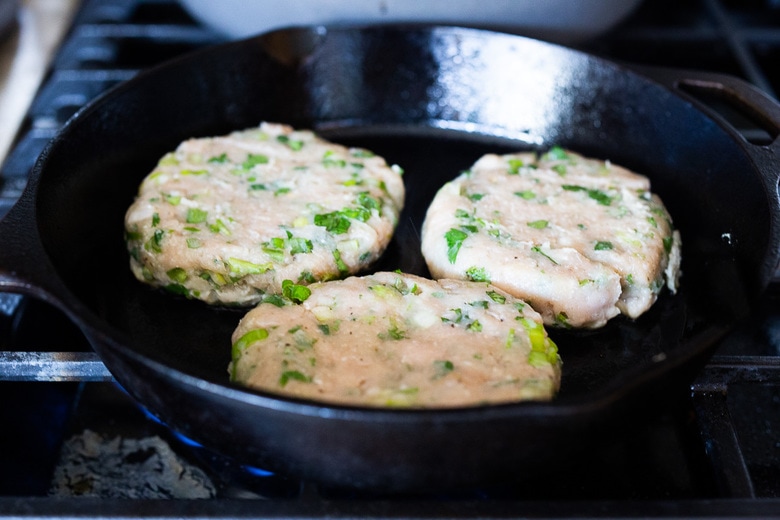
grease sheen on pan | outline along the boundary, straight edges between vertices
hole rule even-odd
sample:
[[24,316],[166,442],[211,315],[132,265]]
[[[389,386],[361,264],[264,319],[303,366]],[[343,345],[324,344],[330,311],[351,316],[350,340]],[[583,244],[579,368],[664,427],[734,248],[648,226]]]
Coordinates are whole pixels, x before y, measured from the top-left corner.
[[433,280],[395,272],[382,272],[304,286],[286,283],[286,305],[261,304],[245,315],[234,332],[230,379],[241,384],[272,392],[334,403],[372,406],[447,407],[529,400],[548,400],[554,396],[560,386],[561,364],[555,343],[548,337],[539,314],[522,301],[489,284],[457,280]]
[[301,284],[347,276],[367,267],[382,254],[391,238],[404,202],[405,191],[400,168],[388,165],[384,159],[365,149],[349,148],[324,140],[308,130],[297,130],[283,124],[263,123],[256,127],[222,136],[190,139],[181,143],[176,150],[165,155],[141,183],[137,197],[126,213],[125,228],[132,272],[142,282],[212,304],[252,305],[281,292],[282,280],[289,279]]
[[598,328],[620,313],[635,319],[651,307],[664,286],[674,293],[678,283],[681,249],[680,236],[660,198],[652,192],[648,178],[606,161],[588,158],[557,146],[540,155],[532,152],[502,155],[488,154],[480,158],[471,168],[440,188],[428,210],[422,231],[421,248],[431,273],[437,278],[454,278],[489,281],[516,296],[527,300],[543,317],[546,324],[564,327]]

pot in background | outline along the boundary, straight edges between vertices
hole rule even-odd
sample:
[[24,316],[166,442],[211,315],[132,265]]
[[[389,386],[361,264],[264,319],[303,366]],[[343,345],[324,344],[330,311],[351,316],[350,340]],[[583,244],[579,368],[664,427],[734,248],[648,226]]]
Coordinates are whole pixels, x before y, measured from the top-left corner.
[[358,2],[338,0],[265,0],[261,1],[225,0],[218,2],[210,0],[181,0],[181,4],[193,17],[231,39],[242,38],[267,31],[291,26],[388,24],[393,23],[431,23],[493,29],[532,37],[562,44],[572,44],[592,38],[608,30],[633,12],[642,0],[425,0],[362,0]]

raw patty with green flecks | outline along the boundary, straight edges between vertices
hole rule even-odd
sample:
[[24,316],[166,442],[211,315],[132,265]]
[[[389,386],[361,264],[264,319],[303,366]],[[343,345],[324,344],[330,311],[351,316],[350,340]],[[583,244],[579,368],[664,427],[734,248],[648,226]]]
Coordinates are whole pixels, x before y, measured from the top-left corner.
[[560,387],[561,362],[554,342],[547,336],[540,315],[522,301],[487,283],[452,280],[435,281],[407,274],[380,272],[370,275],[314,284],[307,287],[287,282],[284,305],[261,304],[246,314],[233,334],[233,360],[229,369],[233,381],[261,390],[332,403],[375,406],[428,407],[452,407],[527,400],[550,400]]
[[546,324],[565,327],[598,328],[620,313],[635,319],[650,308],[664,286],[674,293],[678,283],[681,249],[680,234],[673,228],[672,219],[658,196],[652,193],[648,178],[606,161],[587,158],[558,146],[539,156],[534,153],[483,156],[470,169],[442,187],[429,207],[422,230],[421,249],[431,273],[437,278],[455,278],[490,281],[513,295],[525,299],[541,313]]
[[346,147],[326,141],[308,130],[297,130],[282,124],[263,123],[257,127],[222,136],[189,139],[163,158],[141,184],[137,198],[126,213],[125,227],[131,270],[140,281],[212,304],[253,305],[269,295],[280,294],[282,281],[288,279],[303,284],[346,276],[366,268],[382,254],[391,238],[404,202],[405,191],[400,168],[388,166],[384,159],[366,150]]

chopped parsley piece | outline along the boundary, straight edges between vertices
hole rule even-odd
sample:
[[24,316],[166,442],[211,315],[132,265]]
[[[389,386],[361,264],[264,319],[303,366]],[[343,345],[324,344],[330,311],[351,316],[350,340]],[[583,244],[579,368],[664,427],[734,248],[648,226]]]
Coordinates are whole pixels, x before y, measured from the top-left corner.
[[328,213],[314,215],[314,224],[320,226],[325,227],[327,231],[336,234],[342,234],[347,232],[351,224],[350,220],[341,212],[336,211]]
[[279,385],[284,388],[288,383],[288,382],[292,380],[305,383],[310,383],[313,379],[309,376],[307,376],[301,372],[296,370],[290,370],[282,372],[279,381]]
[[454,308],[449,310],[454,313],[454,318],[449,318],[445,316],[441,317],[442,322],[447,323],[454,323],[456,324],[461,322],[464,318],[463,311],[459,308]]
[[300,282],[313,283],[317,281],[314,276],[310,271],[302,271],[298,278],[299,283]]
[[368,210],[376,209],[378,212],[381,208],[381,200],[372,196],[367,192],[359,192],[357,199],[357,204],[362,207]]
[[301,140],[290,139],[288,135],[278,135],[276,138],[278,142],[287,145],[291,149],[295,151],[300,151],[305,143]]
[[527,222],[527,225],[532,228],[537,229],[544,229],[548,227],[549,225],[549,221],[541,219],[539,220],[538,220]]
[[568,315],[564,312],[559,312],[555,317],[555,322],[556,324],[565,328],[571,328],[571,325],[569,323],[568,319]]
[[212,163],[221,164],[226,163],[228,162],[228,158],[226,153],[222,153],[222,154],[218,156],[214,156],[208,159],[207,163]]
[[668,236],[663,238],[663,243],[664,249],[667,254],[671,252],[672,248],[673,241],[673,237],[672,236]]
[[459,251],[463,242],[468,237],[467,233],[458,229],[452,228],[444,234],[448,249],[447,253],[448,259],[451,264],[455,263]]
[[503,295],[494,290],[491,290],[486,292],[486,293],[491,299],[492,300],[497,303],[502,304],[506,303],[506,297]]
[[267,156],[260,154],[253,154],[249,153],[246,159],[241,165],[244,170],[250,170],[255,166],[261,164],[266,164],[270,161]]
[[280,308],[285,306],[288,303],[280,295],[276,294],[268,294],[263,297],[262,303],[268,303]]
[[152,216],[152,227],[156,227],[159,223],[160,222],[160,218],[159,213],[155,212]]
[[472,202],[476,202],[480,200],[484,197],[484,194],[478,193],[473,193],[475,194],[471,194],[467,195],[467,199],[468,197]]
[[385,340],[391,339],[394,340],[401,340],[407,338],[407,332],[399,327],[394,318],[390,316],[390,327],[388,328],[386,333],[380,333],[377,335],[380,339]]
[[433,362],[434,374],[434,380],[445,376],[450,373],[454,370],[454,364],[449,360],[437,360]]
[[647,221],[655,228],[657,228],[658,227],[657,222],[654,217],[650,216],[648,218],[647,216]]
[[599,251],[609,250],[613,250],[613,243],[609,241],[597,241],[594,247],[594,250]]
[[415,282],[410,287],[403,278],[399,277],[394,280],[393,286],[397,291],[403,295],[413,294],[414,295],[418,295],[422,292]]
[[589,197],[597,202],[602,205],[609,206],[614,199],[604,192],[600,190],[596,189],[590,189],[583,186],[575,185],[561,185],[562,189],[569,191],[578,192],[576,191],[586,192]]
[[328,167],[337,167],[342,168],[346,167],[347,163],[344,159],[334,158],[335,152],[331,150],[327,150],[323,156],[322,162],[323,166]]
[[543,252],[539,246],[533,246],[531,249],[532,251],[537,253],[543,256],[556,265],[560,264],[556,261],[554,259],[544,252]]
[[137,227],[134,227],[135,231],[132,231],[126,230],[126,240],[130,241],[134,241],[139,240],[141,239],[143,235],[138,230],[137,232]]
[[472,266],[467,268],[465,273],[468,278],[473,281],[478,282],[489,282],[490,280],[487,272],[484,267]]

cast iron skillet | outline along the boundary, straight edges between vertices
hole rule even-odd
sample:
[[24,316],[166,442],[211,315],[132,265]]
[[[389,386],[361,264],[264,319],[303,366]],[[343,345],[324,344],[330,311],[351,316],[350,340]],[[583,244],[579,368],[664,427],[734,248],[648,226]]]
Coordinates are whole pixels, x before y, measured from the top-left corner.
[[[56,305],[77,323],[119,383],[144,406],[177,431],[245,463],[338,486],[400,490],[424,486],[449,487],[532,477],[664,402],[684,395],[686,384],[719,338],[747,312],[766,286],[779,257],[777,140],[780,110],[769,98],[736,79],[699,75],[657,83],[617,65],[572,50],[516,36],[447,27],[386,27],[357,29],[292,29],[207,49],[143,73],[82,109],[51,141],[35,166],[26,192],[0,225],[0,289],[28,293]],[[619,318],[597,332],[552,331],[565,364],[560,396],[551,403],[525,403],[452,410],[383,410],[325,405],[245,390],[228,383],[230,335],[243,311],[212,308],[146,288],[131,277],[123,239],[122,217],[140,182],[161,155],[188,137],[220,134],[258,124],[262,119],[315,129],[336,142],[366,146],[403,167],[409,198],[393,243],[375,269],[396,269],[426,275],[417,237],[425,210],[435,191],[486,151],[543,150],[555,144],[630,167],[651,177],[655,191],[662,196],[683,236],[683,279],[677,295],[665,293],[647,314],[635,321]],[[773,143],[763,146],[751,144],[685,94],[695,88],[720,95],[766,129]]]

